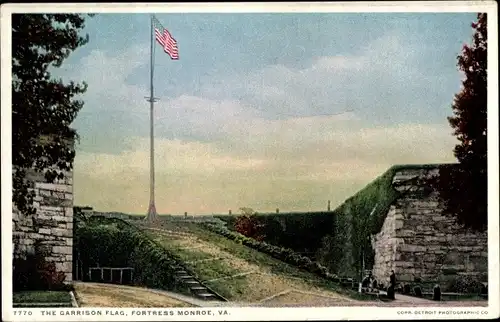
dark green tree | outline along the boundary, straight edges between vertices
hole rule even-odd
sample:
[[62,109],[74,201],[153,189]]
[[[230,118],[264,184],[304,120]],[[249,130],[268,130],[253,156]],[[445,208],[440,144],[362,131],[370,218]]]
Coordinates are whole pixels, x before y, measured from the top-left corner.
[[[38,171],[50,168],[45,174],[45,178],[49,182],[62,177],[62,171],[71,169],[75,155],[74,150],[68,146],[67,142],[77,140],[77,133],[69,127],[83,106],[83,102],[75,99],[75,95],[84,93],[87,87],[86,83],[78,84],[71,82],[65,85],[62,80],[51,77],[50,69],[59,66],[74,50],[88,42],[88,34],[84,37],[80,36],[86,16],[77,14],[13,14],[12,19],[12,134],[13,198],[14,205],[22,212],[27,214],[36,212],[33,206],[33,194],[29,192],[25,178],[28,169],[33,168]],[[40,140],[44,137],[50,137],[50,140]]]
[[460,221],[468,227],[479,230],[486,228],[487,222],[487,16],[484,12],[477,15],[477,21],[471,24],[474,31],[472,44],[463,46],[462,52],[458,57],[458,66],[464,75],[463,85],[461,91],[455,95],[452,107],[454,116],[447,118],[459,142],[454,149],[454,154],[460,165],[444,168],[441,172],[441,177],[439,181],[439,188],[446,205],[446,212],[457,215]]

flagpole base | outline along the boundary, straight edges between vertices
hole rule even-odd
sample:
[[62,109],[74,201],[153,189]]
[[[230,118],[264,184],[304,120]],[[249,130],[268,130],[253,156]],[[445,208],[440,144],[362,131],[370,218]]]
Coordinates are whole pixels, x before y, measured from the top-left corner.
[[154,203],[150,203],[148,210],[148,212],[145,218],[146,221],[151,222],[155,222],[159,220],[158,215],[156,211],[156,207],[155,207]]

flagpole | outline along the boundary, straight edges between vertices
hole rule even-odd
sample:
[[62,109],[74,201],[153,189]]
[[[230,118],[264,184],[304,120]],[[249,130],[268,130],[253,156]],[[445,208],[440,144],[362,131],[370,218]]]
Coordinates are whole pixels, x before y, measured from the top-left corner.
[[147,99],[150,103],[150,199],[148,211],[146,218],[146,220],[151,222],[156,220],[157,216],[155,204],[155,190],[154,192],[155,184],[154,161],[154,104],[155,100],[154,95],[154,88],[153,83],[154,77],[154,29],[153,14],[151,14],[151,31],[150,38],[151,36],[150,59],[150,97]]

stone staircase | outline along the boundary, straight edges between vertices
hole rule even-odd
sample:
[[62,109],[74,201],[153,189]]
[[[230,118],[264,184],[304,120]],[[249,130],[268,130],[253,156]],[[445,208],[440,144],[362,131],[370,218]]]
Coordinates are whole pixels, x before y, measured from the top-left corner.
[[175,273],[177,279],[181,280],[183,284],[187,286],[192,294],[197,298],[207,301],[219,301],[224,302],[227,300],[215,292],[204,285],[199,280],[194,277],[188,272],[182,268],[177,268]]

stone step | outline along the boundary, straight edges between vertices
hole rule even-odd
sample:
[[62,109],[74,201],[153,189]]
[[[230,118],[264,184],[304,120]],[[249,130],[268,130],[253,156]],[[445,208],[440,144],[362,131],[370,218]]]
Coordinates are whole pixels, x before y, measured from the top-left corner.
[[185,279],[192,279],[193,277],[189,275],[182,275],[177,277],[180,277],[178,278]]
[[203,299],[212,299],[217,297],[213,294],[209,293],[200,293],[198,294],[197,295],[197,296]]
[[191,287],[190,290],[192,293],[204,293],[208,292],[208,289],[206,287],[200,286],[196,286],[198,287]]
[[177,269],[176,274],[186,274],[188,273],[184,270],[178,270]]
[[199,284],[197,285],[201,284],[197,281],[195,280],[186,280],[188,281],[184,281],[184,283],[189,284]]

